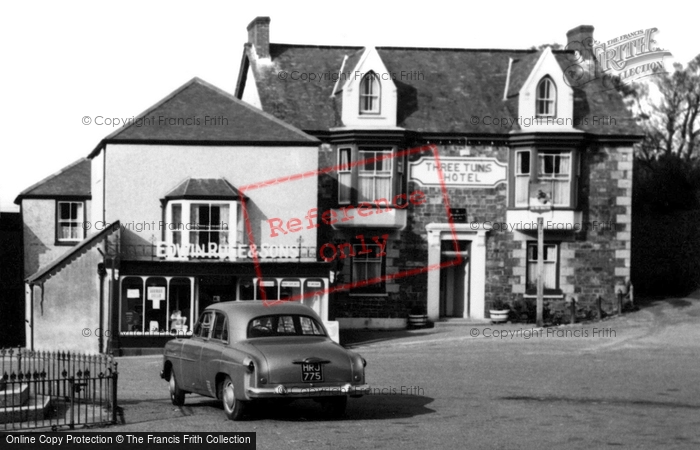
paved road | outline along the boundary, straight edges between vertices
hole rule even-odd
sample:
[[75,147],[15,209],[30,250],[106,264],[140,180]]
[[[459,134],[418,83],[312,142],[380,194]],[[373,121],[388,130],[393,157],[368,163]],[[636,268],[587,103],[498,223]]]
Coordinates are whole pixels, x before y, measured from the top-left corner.
[[246,422],[227,422],[218,403],[198,396],[188,396],[185,408],[170,405],[166,383],[158,378],[160,359],[155,357],[120,358],[120,403],[124,411],[124,425],[112,427],[110,431],[257,431],[258,449],[379,448],[383,449],[442,448],[586,448],[615,447],[652,448],[700,448],[700,294],[687,298],[651,302],[640,311],[598,323],[535,330],[520,325],[447,327],[412,332],[367,334],[369,341],[354,346],[368,361],[367,378],[378,394],[350,400],[346,420],[327,422],[314,402],[297,402],[279,410],[265,410]]

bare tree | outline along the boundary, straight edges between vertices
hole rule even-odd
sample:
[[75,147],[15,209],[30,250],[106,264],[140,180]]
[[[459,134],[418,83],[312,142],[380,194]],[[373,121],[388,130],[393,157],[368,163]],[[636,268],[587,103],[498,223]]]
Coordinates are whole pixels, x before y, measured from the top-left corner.
[[636,84],[632,89],[622,87],[622,91],[632,103],[633,108],[645,133],[645,138],[639,147],[638,160],[646,163],[664,156],[669,157],[674,156],[687,162],[696,162],[700,157],[700,54],[684,67],[678,63],[674,64],[674,71],[670,73],[659,73],[652,75],[651,84]]

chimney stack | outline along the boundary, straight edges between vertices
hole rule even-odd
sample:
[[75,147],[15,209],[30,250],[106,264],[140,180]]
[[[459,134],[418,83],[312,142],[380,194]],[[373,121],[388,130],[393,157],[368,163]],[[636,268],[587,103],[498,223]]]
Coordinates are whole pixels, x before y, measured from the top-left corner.
[[254,46],[256,53],[259,58],[270,58],[269,43],[270,45],[269,32],[270,17],[264,17],[258,16],[247,26],[248,36],[248,42]]
[[574,50],[579,52],[585,60],[589,60],[593,59],[593,50],[594,42],[593,35],[594,27],[589,25],[581,25],[572,29],[567,32],[567,50]]

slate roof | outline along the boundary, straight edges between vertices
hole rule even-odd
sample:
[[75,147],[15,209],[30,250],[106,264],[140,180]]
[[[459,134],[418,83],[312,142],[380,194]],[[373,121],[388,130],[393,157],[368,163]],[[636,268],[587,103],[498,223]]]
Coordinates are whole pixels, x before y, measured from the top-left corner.
[[[442,133],[504,134],[512,131],[496,125],[471,124],[470,117],[517,118],[517,105],[518,93],[542,53],[536,50],[516,50],[376,47],[389,73],[395,74],[398,98],[397,126],[419,132]],[[358,47],[270,44],[271,63],[260,63],[247,49],[247,54],[252,65],[263,110],[310,133],[343,126],[340,119],[341,97],[338,93],[346,83],[342,78],[335,96],[331,96],[335,83],[332,76],[338,76],[344,57],[348,56],[343,72],[353,71],[364,48]],[[614,91],[608,90],[597,80],[574,89],[574,120],[581,125],[576,128],[596,134],[640,135],[641,131],[628,113],[620,96]],[[563,70],[570,68],[573,51],[553,51],[555,56]],[[314,82],[294,81],[291,76],[293,72],[309,74],[319,74],[325,78]],[[617,123],[604,127],[591,123],[593,117],[612,116]],[[503,99],[509,58],[513,58],[507,101]],[[289,76],[283,80],[277,75],[284,70]],[[402,72],[422,75],[401,77]],[[576,82],[570,79],[569,84],[576,87]]]
[[251,145],[299,145],[314,146],[319,145],[319,141],[287,123],[240,100],[228,93],[198,78],[194,78],[140,115],[133,121],[106,137],[88,157],[94,157],[106,143],[162,143],[167,144],[180,143]]
[[31,186],[20,193],[15,200],[14,203],[19,205],[22,199],[29,198],[91,198],[91,161],[85,158],[81,158],[57,172]]
[[224,178],[187,178],[172,190],[164,197],[167,199],[186,199],[190,198],[205,199],[240,199],[241,195],[239,191]]
[[32,275],[26,278],[26,282],[32,285],[41,284],[59,272],[81,256],[83,255],[114,233],[119,231],[120,225],[120,221],[116,221],[99,232],[86,238],[68,251],[60,256],[50,263],[40,269]]

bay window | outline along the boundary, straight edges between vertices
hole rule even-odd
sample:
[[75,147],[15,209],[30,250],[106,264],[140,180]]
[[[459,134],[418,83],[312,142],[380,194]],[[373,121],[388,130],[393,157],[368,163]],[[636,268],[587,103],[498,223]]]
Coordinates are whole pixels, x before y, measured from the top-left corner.
[[529,200],[530,165],[530,150],[524,151],[517,151],[515,157],[515,206],[528,206]]
[[539,180],[552,183],[552,202],[553,206],[570,206],[571,176],[571,154],[558,152],[556,153],[538,153],[539,165]]
[[381,151],[375,151],[359,150],[359,156],[363,163],[359,167],[359,201],[370,202],[379,199],[391,199],[392,165],[391,150]]
[[229,241],[229,222],[230,224],[229,204],[223,203],[194,203],[190,205],[190,218],[192,225],[192,231],[190,231],[190,243],[194,245],[208,247],[209,243],[214,243],[218,245],[228,245]]
[[575,208],[577,203],[576,185],[578,170],[578,152],[574,150],[557,150],[521,149],[515,150],[511,159],[510,198],[511,208],[529,208],[530,182],[551,183],[552,205],[555,209],[560,208]]
[[339,148],[338,169],[338,202],[341,204],[347,204],[351,202],[352,198],[352,166],[350,166],[351,162],[352,150],[351,148]]
[[343,147],[338,149],[337,168],[337,200],[340,205],[356,204],[364,202],[372,204],[379,200],[384,200],[390,205],[394,197],[406,191],[405,161],[403,157],[395,157],[393,147],[362,147]]
[[235,201],[169,200],[166,205],[165,215],[166,227],[165,242],[183,250],[177,252],[181,257],[200,249],[211,257],[227,254],[235,255],[235,250],[229,247],[244,244],[245,236],[241,202]]

